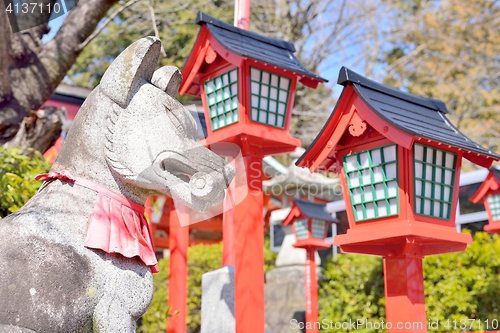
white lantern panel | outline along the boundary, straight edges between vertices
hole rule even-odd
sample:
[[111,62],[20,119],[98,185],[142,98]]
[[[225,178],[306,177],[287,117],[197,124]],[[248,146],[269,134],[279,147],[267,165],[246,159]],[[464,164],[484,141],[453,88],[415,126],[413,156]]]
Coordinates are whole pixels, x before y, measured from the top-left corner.
[[359,154],[359,160],[360,168],[364,169],[369,167],[370,163],[369,162],[368,156],[368,152],[364,152]]
[[269,96],[269,87],[265,85],[262,85],[261,88],[261,92],[260,92],[262,96]]
[[396,197],[397,195],[398,188],[397,183],[396,181],[392,181],[387,183],[387,189],[388,197]]
[[261,122],[266,122],[266,118],[267,114],[265,111],[260,111],[259,113],[259,117],[258,121]]
[[362,183],[363,185],[368,184],[372,184],[371,177],[370,169],[366,169],[361,171],[362,179]]
[[312,219],[312,237],[318,239],[323,239],[325,238],[326,230],[326,220]]
[[369,203],[367,204],[366,205],[366,213],[367,219],[372,219],[376,217],[375,212],[375,210],[374,203]]
[[387,164],[385,169],[386,173],[386,178],[389,179],[395,179],[397,175],[397,168],[396,163],[390,163],[392,164]]
[[251,68],[251,80],[253,81],[260,82],[260,74],[262,72],[254,68]]
[[361,196],[361,192],[360,189],[357,188],[352,190],[352,203],[354,204],[358,204],[362,202]]
[[253,121],[257,121],[258,117],[258,110],[253,108],[251,111],[251,118]]
[[345,158],[345,165],[346,171],[350,171],[357,170],[358,168],[357,157],[356,155],[352,155]]
[[366,186],[368,187],[364,187],[364,201],[373,201],[373,194],[371,186]]
[[269,122],[275,123],[276,121],[276,115],[272,113],[269,113]]
[[371,156],[372,164],[374,165],[378,165],[382,163],[381,154],[380,150],[374,150],[371,152]]
[[294,221],[294,225],[296,233],[296,236],[297,240],[300,240],[308,238],[308,224],[306,219],[300,219]]
[[270,95],[269,95],[271,99],[276,100],[278,99],[278,90],[276,88],[272,87],[270,89]]
[[491,195],[487,196],[487,200],[490,211],[493,221],[497,221],[500,220],[500,195],[496,194],[495,195]]
[[[251,67],[251,87],[250,91],[253,109],[257,107],[259,116],[251,119],[257,122],[281,128],[284,128],[285,122],[284,118],[288,108],[290,84],[291,80],[285,77]],[[266,117],[261,116],[261,112],[266,112]]]
[[396,215],[398,212],[398,204],[396,200],[397,199],[391,199],[390,201],[389,199],[390,213],[392,215]]
[[359,178],[357,176],[358,172],[357,171],[352,173],[349,176],[351,183],[349,184],[353,187],[358,187],[360,184]]
[[390,145],[362,151],[348,155],[344,157],[344,168],[347,180],[354,212],[354,217],[357,222],[391,216],[399,214],[398,203],[398,197],[399,189],[397,177],[397,145]]
[[381,216],[385,216],[389,215],[387,211],[386,201],[380,201],[378,203],[377,201],[378,213]]
[[456,180],[456,163],[457,159],[455,154],[446,151],[416,143],[413,149],[414,155],[415,199],[415,213],[448,220],[450,217],[450,209],[452,202],[452,198]]
[[279,87],[284,90],[288,90],[290,85],[290,80],[286,78],[284,78],[282,77],[280,81]]
[[383,170],[381,166],[378,166],[373,168],[373,179],[375,183],[382,182],[384,179],[384,175]]
[[279,76],[273,74],[272,76],[271,74],[271,86],[276,87],[278,87],[279,83],[278,84],[279,80]]
[[385,188],[384,184],[379,184],[375,185],[375,195],[376,199],[382,199],[386,197]]
[[284,127],[284,117],[282,116],[278,116],[277,119],[277,126],[280,127]]
[[209,115],[211,122],[212,130],[218,129],[236,122],[238,121],[238,78],[237,69],[233,69],[205,82],[204,87],[207,107],[210,111]]
[[418,162],[415,162],[414,172],[415,176],[415,177],[422,178],[423,174],[423,164]]
[[423,161],[424,157],[424,149],[422,145],[415,145],[414,148],[414,152],[415,160],[422,161]]
[[396,159],[396,145],[393,145],[385,147],[383,149],[384,158],[385,162],[395,161]]

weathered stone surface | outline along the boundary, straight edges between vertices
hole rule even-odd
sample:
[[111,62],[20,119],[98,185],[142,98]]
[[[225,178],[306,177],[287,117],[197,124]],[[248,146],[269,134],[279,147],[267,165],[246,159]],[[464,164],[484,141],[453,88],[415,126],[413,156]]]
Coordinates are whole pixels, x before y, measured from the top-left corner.
[[300,333],[301,329],[293,329],[290,323],[293,318],[303,321],[300,317],[301,313],[305,311],[305,295],[304,266],[297,265],[293,266],[279,267],[267,273],[266,277],[265,294],[265,303],[266,329],[274,333]]
[[[53,180],[44,184],[38,193],[19,211],[1,220],[0,225],[0,332],[39,333],[98,332],[102,333],[135,332],[135,321],[148,309],[153,293],[152,273],[138,257],[127,258],[84,247],[84,240],[98,192],[60,180]],[[89,96],[76,117],[51,172],[66,170],[72,174],[95,182],[123,195],[131,201],[142,204],[149,194],[171,195],[192,209],[203,211],[223,201],[224,191],[234,175],[234,169],[221,158],[197,143],[195,122],[187,110],[169,94],[178,85],[161,79],[161,72],[155,77],[160,87],[156,87],[151,82],[160,52],[160,41],[150,36],[135,42],[116,59],[105,74],[100,84]],[[170,69],[166,72],[177,81],[176,73]]]
[[[300,329],[294,329],[295,325],[291,325],[290,322],[293,318],[300,322],[304,321],[305,306],[306,302],[304,273],[305,275],[306,250],[293,247],[296,238],[292,231],[291,226],[283,228],[286,234],[276,261],[276,268],[266,274],[265,296],[266,314],[266,328],[275,333],[296,333],[301,332]],[[315,251],[315,259],[318,267],[321,261],[318,253]],[[316,273],[320,276],[320,268]]]
[[203,274],[202,279],[202,305],[201,314],[202,318],[201,325],[201,333],[235,333],[234,302],[234,266],[226,266],[217,270]]

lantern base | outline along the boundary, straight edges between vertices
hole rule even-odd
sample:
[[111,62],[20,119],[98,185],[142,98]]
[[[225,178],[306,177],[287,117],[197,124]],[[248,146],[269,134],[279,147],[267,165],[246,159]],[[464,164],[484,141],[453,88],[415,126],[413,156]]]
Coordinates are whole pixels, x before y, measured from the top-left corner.
[[243,151],[243,155],[256,155],[265,156],[296,151],[294,150],[302,145],[300,139],[291,137],[287,131],[256,123],[252,123],[252,126],[246,125],[242,123],[236,123],[209,133],[206,141],[209,145],[214,143],[223,142],[227,142],[237,144]]
[[484,231],[486,231],[490,233],[500,233],[500,222],[496,222],[492,223],[490,221],[490,223],[484,226]]
[[295,244],[293,244],[293,247],[298,248],[303,248],[307,250],[309,249],[318,250],[329,249],[332,245],[333,244],[329,243],[323,239],[319,239],[309,238],[310,239],[301,240],[297,240]]
[[424,256],[444,253],[465,251],[467,244],[472,244],[472,238],[470,234],[459,233],[454,228],[422,222],[414,221],[410,223],[406,223],[401,221],[386,223],[349,229],[346,234],[335,236],[334,245],[339,246],[342,252],[375,255],[385,257],[389,257],[405,255],[420,256]]

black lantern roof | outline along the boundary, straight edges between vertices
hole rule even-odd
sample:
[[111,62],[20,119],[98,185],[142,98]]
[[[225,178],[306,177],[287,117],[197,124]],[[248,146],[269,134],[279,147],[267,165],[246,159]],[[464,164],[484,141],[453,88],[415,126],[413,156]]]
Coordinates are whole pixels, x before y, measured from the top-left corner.
[[293,53],[296,51],[293,43],[263,36],[253,32],[241,29],[217,19],[205,13],[200,11],[197,16],[196,23],[200,25],[206,25],[211,35],[225,48],[229,51],[238,55],[267,63],[300,74],[322,81],[327,82],[327,80],[317,75],[303,66]]
[[336,218],[335,218],[325,210],[326,206],[326,203],[318,203],[299,199],[297,198],[292,199],[301,213],[309,218],[319,219],[337,223],[340,221]]
[[471,140],[459,131],[445,116],[448,111],[444,102],[440,100],[415,96],[386,86],[366,78],[342,66],[337,83],[346,86],[350,84],[367,105],[383,119],[397,128],[412,135],[432,140],[498,159],[500,155],[484,148]]

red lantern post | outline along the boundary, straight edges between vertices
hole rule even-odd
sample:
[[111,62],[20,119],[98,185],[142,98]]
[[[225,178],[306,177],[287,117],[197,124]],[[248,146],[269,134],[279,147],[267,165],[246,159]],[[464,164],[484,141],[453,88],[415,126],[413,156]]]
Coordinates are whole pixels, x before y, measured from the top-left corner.
[[[179,90],[180,95],[188,94],[202,98],[208,134],[206,141],[209,145],[219,142],[229,142],[239,146],[245,161],[248,194],[242,202],[237,204],[234,214],[226,213],[224,224],[224,258],[228,258],[227,264],[234,258],[235,272],[235,307],[236,329],[238,333],[264,331],[264,296],[263,227],[262,160],[264,156],[294,151],[301,141],[289,136],[289,126],[297,81],[313,88],[325,80],[305,68],[293,54],[295,50],[292,43],[266,37],[233,26],[200,12],[196,20],[201,28],[190,56],[183,69],[183,81]],[[226,218],[234,216],[234,222],[228,222]],[[234,232],[234,239],[228,234]],[[229,247],[232,242],[235,248]]]
[[317,277],[315,257],[315,252],[319,249],[327,249],[331,247],[331,244],[325,241],[329,225],[333,222],[337,223],[340,222],[325,211],[326,204],[322,203],[315,203],[295,198],[290,212],[283,222],[284,226],[291,225],[297,241],[293,246],[297,248],[302,248],[306,250],[305,284],[306,296],[306,332],[311,333],[315,333],[319,332],[318,321],[318,300]]
[[470,201],[476,203],[483,201],[488,215],[488,224],[484,228],[485,231],[496,233],[500,233],[500,170],[495,168],[491,168],[487,177],[483,183],[473,195],[471,196]]
[[426,324],[422,264],[422,258],[427,255],[465,250],[467,245],[472,242],[471,236],[456,232],[455,217],[458,198],[458,182],[462,157],[484,167],[489,167],[494,160],[499,160],[500,156],[479,146],[456,129],[445,116],[447,109],[442,101],[414,96],[385,86],[342,68],[337,82],[345,87],[332,115],[313,144],[297,162],[299,166],[339,173],[346,205],[350,228],[345,235],[336,236],[335,243],[342,251],[383,256],[384,262],[388,332],[426,332]]

